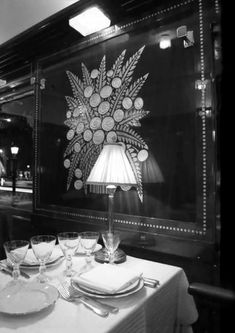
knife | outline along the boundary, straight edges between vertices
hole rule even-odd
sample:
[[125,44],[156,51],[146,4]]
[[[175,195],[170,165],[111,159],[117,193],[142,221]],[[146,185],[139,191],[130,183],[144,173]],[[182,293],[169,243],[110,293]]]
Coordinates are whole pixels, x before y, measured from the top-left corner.
[[[0,270],[5,273],[11,275],[12,275],[12,273],[13,269],[4,265],[1,263],[0,264]],[[20,273],[24,278],[29,279],[30,277],[28,274],[21,270],[20,269]]]
[[144,285],[152,288],[156,288],[156,287],[160,286],[160,284],[159,280],[154,279],[145,277],[143,277]]

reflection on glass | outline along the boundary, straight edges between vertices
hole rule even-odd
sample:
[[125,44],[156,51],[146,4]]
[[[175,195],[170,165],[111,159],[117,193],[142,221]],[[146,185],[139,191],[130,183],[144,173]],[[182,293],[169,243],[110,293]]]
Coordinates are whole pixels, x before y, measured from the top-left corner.
[[[14,186],[12,176],[13,163],[15,165],[16,172],[15,177],[15,181],[16,190],[21,197],[20,203],[16,198],[14,205],[24,206],[24,209],[28,210],[32,210],[32,186],[33,168],[32,170],[33,162],[33,134],[34,104],[34,96],[32,95],[22,97],[9,101],[5,101],[5,97],[2,97],[0,101],[0,113],[0,183],[2,196],[5,196],[4,205],[8,205],[12,203],[5,194]],[[13,162],[13,157],[10,150],[12,142],[19,147],[19,151],[17,155],[17,161]],[[5,171],[1,173],[1,163]],[[11,95],[17,94],[17,90],[14,92],[11,91]]]

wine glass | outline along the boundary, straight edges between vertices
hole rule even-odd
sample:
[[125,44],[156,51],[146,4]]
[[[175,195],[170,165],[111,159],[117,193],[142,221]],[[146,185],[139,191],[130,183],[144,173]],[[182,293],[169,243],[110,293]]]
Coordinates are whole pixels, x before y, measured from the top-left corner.
[[46,269],[46,264],[49,259],[50,258],[56,243],[56,237],[52,235],[36,235],[38,236],[33,236],[30,240],[31,245],[35,256],[39,262],[40,265],[39,270],[39,274],[37,278],[40,283],[46,282],[50,279],[49,278],[45,273]]
[[20,265],[23,261],[27,253],[29,245],[29,242],[25,240],[10,240],[12,241],[8,241],[3,244],[4,248],[7,258],[8,262],[13,266],[12,276],[14,282],[18,282],[18,281],[20,274],[20,268],[19,270]]
[[120,241],[120,236],[119,232],[111,232],[107,231],[102,233],[102,238],[106,249],[108,253],[109,258],[109,262],[110,264],[114,264],[115,260],[115,256],[114,255],[119,245]]
[[81,238],[80,241],[83,248],[86,254],[86,262],[88,265],[90,264],[92,259],[91,257],[91,253],[94,251],[99,238],[99,234],[98,232],[94,232],[86,231],[88,232],[83,232],[80,234]]
[[78,232],[62,232],[57,235],[59,244],[62,251],[66,259],[66,265],[65,276],[70,277],[74,275],[75,271],[72,270],[73,263],[72,262],[72,257],[75,253],[79,245],[80,240],[80,236]]

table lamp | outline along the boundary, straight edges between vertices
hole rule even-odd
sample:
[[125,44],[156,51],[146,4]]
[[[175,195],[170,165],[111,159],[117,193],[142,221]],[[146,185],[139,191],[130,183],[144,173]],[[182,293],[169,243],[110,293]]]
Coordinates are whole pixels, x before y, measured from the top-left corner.
[[[114,230],[113,215],[113,210],[114,196],[117,186],[137,186],[137,181],[135,175],[133,171],[130,163],[126,155],[124,147],[121,143],[108,143],[104,144],[103,148],[87,179],[86,183],[89,185],[101,185],[106,186],[108,195],[108,230],[111,234]],[[108,261],[108,254],[105,248],[96,253],[95,256],[96,261],[103,262]],[[122,262],[126,260],[125,252],[118,248],[115,253],[115,262]]]

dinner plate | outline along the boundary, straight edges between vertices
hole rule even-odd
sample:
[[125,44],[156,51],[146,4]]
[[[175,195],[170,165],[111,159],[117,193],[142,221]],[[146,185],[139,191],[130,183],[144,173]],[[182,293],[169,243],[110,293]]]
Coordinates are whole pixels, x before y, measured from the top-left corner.
[[[80,245],[77,250],[76,253],[76,255],[85,255],[85,252],[82,246]],[[102,245],[100,244],[96,244],[96,246],[93,252],[91,253],[94,253],[100,250],[101,248],[102,250]]]
[[94,297],[99,298],[116,298],[125,297],[133,294],[137,292],[143,288],[144,284],[143,280],[141,279],[138,280],[133,283],[133,284],[122,290],[116,293],[112,294],[107,293],[103,293],[99,291],[89,288],[86,286],[79,284],[72,280],[71,281],[72,284],[74,288],[85,295]]
[[[30,264],[22,263],[20,266],[20,268],[25,269],[39,269],[39,265],[40,266],[38,263],[32,264]],[[46,267],[50,267],[55,265],[61,262],[64,258],[65,257],[61,256],[57,258],[50,261],[46,263]]]
[[[23,269],[38,269],[40,265],[33,253],[33,249],[29,249],[27,254],[26,256],[26,260],[28,261],[25,261],[19,266]],[[46,267],[49,267],[54,265],[58,263],[65,258],[64,257],[62,253],[62,252],[59,247],[56,247],[52,254],[52,255],[49,260],[46,264]]]
[[24,315],[32,313],[38,312],[54,304],[58,298],[58,292],[56,288],[52,286],[45,283],[43,284],[36,282],[32,282],[22,284],[24,283],[15,284],[11,283],[0,291],[0,313],[12,315]]

